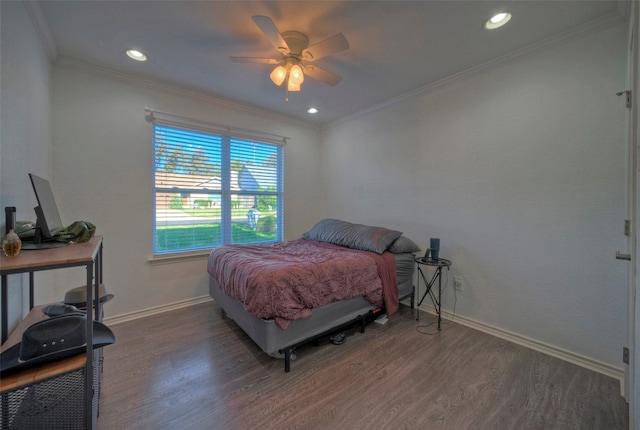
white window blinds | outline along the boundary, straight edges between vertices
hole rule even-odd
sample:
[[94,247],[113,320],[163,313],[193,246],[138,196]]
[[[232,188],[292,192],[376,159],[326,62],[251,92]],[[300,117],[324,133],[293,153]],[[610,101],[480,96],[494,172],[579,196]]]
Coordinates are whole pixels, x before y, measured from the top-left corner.
[[282,241],[283,169],[283,144],[262,142],[256,139],[240,138],[231,135],[188,126],[169,125],[153,120],[154,168],[155,201],[154,206],[154,254],[160,254],[208,249],[224,244]]

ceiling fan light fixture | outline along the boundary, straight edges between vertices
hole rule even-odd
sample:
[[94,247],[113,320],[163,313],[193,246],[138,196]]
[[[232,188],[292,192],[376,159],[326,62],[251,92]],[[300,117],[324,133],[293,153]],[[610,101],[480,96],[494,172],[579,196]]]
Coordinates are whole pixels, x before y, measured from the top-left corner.
[[497,14],[486,20],[484,25],[485,29],[491,30],[496,29],[504,25],[509,22],[512,16],[509,12],[502,12]]
[[291,84],[299,87],[304,81],[304,74],[299,64],[294,64],[291,68],[289,75],[289,84]]
[[301,91],[301,85],[305,79],[305,74],[330,86],[335,86],[341,81],[341,77],[321,68],[301,63],[314,61],[334,54],[349,49],[349,44],[345,36],[341,33],[335,34],[310,46],[308,37],[299,31],[289,30],[281,33],[270,17],[261,15],[256,15],[251,18],[271,44],[280,53],[280,58],[244,57],[231,56],[230,58],[233,62],[277,65],[268,76],[276,86],[283,86],[286,82],[285,93],[285,102],[288,102],[288,91]]
[[273,83],[278,86],[281,86],[285,79],[287,75],[287,70],[281,65],[279,65],[271,72],[270,77]]

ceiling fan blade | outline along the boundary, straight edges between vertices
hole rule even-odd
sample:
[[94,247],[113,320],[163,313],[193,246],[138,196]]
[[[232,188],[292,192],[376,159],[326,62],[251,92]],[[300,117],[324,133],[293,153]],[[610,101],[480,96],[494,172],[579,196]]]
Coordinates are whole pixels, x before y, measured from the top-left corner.
[[327,56],[344,50],[349,49],[349,44],[346,38],[342,33],[338,33],[305,49],[302,53],[303,59],[310,61],[314,61]]
[[280,51],[290,51],[287,43],[281,35],[277,28],[273,22],[270,17],[257,15],[252,17],[252,18],[256,24],[275,48]]
[[314,65],[308,65],[304,66],[304,74],[331,86],[335,86],[340,82],[342,78],[337,75],[320,68]]
[[230,58],[233,62],[242,63],[249,63],[272,64],[277,64],[281,61],[276,59],[271,58],[251,57],[246,57],[230,56]]

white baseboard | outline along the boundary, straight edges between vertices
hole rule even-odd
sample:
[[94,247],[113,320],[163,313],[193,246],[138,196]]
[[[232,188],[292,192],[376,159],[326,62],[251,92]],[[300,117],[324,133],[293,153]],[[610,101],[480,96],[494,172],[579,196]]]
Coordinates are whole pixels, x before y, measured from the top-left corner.
[[[448,320],[455,322],[514,343],[528,348],[566,361],[610,377],[619,381],[621,396],[625,394],[625,380],[624,369],[615,367],[569,351],[500,328],[458,315],[454,315],[448,311],[442,310],[442,318]],[[419,309],[435,316],[434,308],[423,305]]]
[[162,313],[169,311],[191,306],[211,301],[214,300],[208,295],[207,295],[169,304],[129,313],[105,318],[104,323],[108,325],[114,325],[128,321],[130,321],[145,317]]

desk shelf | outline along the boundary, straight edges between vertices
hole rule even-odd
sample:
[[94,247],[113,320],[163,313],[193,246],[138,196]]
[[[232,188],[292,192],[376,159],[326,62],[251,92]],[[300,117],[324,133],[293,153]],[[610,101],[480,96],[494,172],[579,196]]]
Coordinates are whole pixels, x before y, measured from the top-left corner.
[[[0,391],[2,393],[52,377],[84,367],[86,363],[86,353],[63,359],[5,375],[0,376]],[[0,353],[2,353],[12,346],[20,342],[24,331],[33,324],[47,318],[42,311],[46,305],[40,305],[33,308],[29,313],[19,324],[0,349]]]

